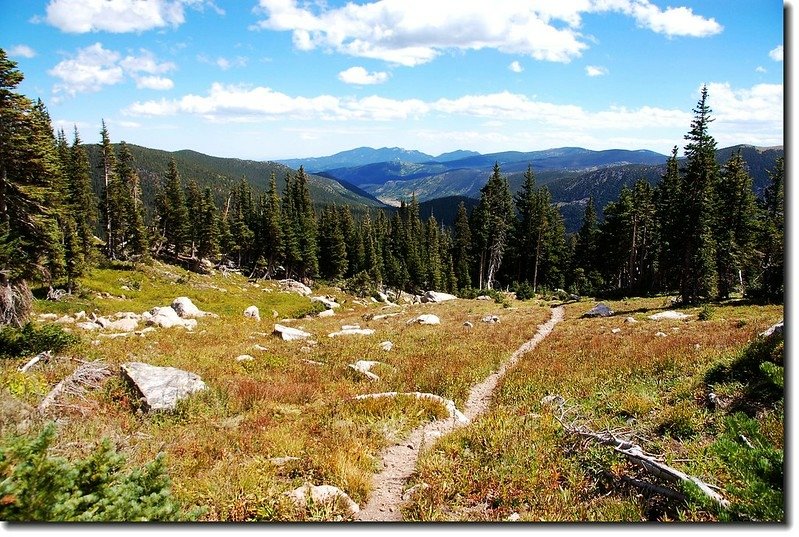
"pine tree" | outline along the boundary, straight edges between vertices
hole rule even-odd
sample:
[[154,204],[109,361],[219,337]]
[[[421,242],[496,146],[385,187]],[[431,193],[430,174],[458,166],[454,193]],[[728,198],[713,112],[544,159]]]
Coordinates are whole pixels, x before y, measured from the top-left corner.
[[514,197],[514,201],[519,218],[514,220],[514,241],[511,250],[516,265],[515,280],[519,282],[536,280],[538,263],[540,257],[542,237],[546,230],[546,210],[535,184],[535,177],[531,166],[529,164],[524,174],[521,188]]
[[424,287],[431,290],[442,290],[444,287],[444,276],[440,248],[439,232],[438,223],[432,214],[425,224],[425,239],[424,243],[425,251],[425,262],[426,273]]
[[300,277],[307,280],[315,277],[318,272],[317,237],[317,231],[316,216],[307,183],[307,177],[301,165],[296,175],[294,190],[294,203],[296,210],[299,249],[300,255]]
[[471,278],[471,261],[472,239],[468,215],[466,209],[465,205],[462,200],[458,205],[458,210],[454,226],[455,235],[453,247],[453,269],[454,275],[457,281],[457,287],[461,289],[466,289],[471,288],[472,283]]
[[200,237],[202,230],[204,217],[203,206],[203,194],[200,190],[199,186],[193,178],[188,183],[185,190],[185,199],[188,215],[188,225],[187,242],[189,246],[191,257],[200,257],[197,252],[199,247]]
[[770,181],[764,192],[761,211],[760,237],[759,241],[762,245],[762,259],[760,263],[762,277],[761,291],[765,297],[774,300],[784,300],[784,228],[785,224],[784,207],[784,158],[780,157],[777,161],[773,170],[768,173]]
[[97,211],[98,201],[92,188],[91,171],[88,156],[80,138],[77,127],[74,127],[73,140],[70,152],[68,168],[66,174],[69,196],[69,202],[72,208],[72,215],[75,222],[77,235],[80,241],[80,245],[84,260],[90,263],[94,252],[94,231],[97,224]]
[[116,174],[117,167],[115,154],[106,125],[103,119],[101,131],[101,143],[103,179],[101,194],[101,215],[105,236],[106,243],[105,254],[110,259],[116,259],[117,247],[116,241],[119,237],[119,231],[120,227],[118,221],[122,209],[118,196],[121,191]]
[[176,257],[182,254],[187,244],[188,223],[188,213],[183,190],[175,159],[171,158],[165,179],[159,213],[161,228],[167,243]]
[[197,232],[196,254],[199,259],[212,259],[217,257],[219,253],[220,243],[219,221],[216,212],[216,208],[210,188],[206,188],[203,192],[202,198],[199,210],[200,214],[198,231]]
[[266,195],[266,203],[263,211],[261,228],[262,236],[262,246],[267,262],[267,272],[270,276],[274,274],[278,263],[283,259],[284,246],[283,243],[283,230],[280,198],[277,189],[275,173],[271,173],[269,189]]
[[481,197],[477,207],[473,213],[475,224],[472,228],[476,244],[479,249],[479,272],[478,279],[480,288],[492,289],[506,250],[511,239],[512,226],[515,219],[513,202],[507,179],[501,175],[499,164],[495,163],[492,173],[487,183],[481,190]]
[[295,189],[294,182],[290,173],[287,173],[285,178],[286,184],[282,200],[281,223],[282,228],[284,261],[286,270],[286,277],[290,278],[298,268],[301,262],[301,256],[299,238],[299,218],[297,208],[295,204]]
[[319,270],[322,277],[334,281],[343,278],[347,271],[348,263],[345,237],[341,227],[340,214],[335,206],[325,206],[321,213],[318,228],[318,234]]
[[116,175],[119,181],[119,203],[123,217],[119,219],[124,227],[121,231],[121,235],[126,242],[126,257],[131,257],[135,259],[145,259],[149,257],[149,240],[145,223],[144,206],[141,199],[141,186],[139,177],[132,154],[126,143],[122,141],[119,145],[117,157],[117,166]]
[[682,183],[677,156],[677,148],[675,145],[667,164],[666,172],[662,177],[655,191],[656,218],[659,238],[657,248],[659,289],[666,291],[674,290],[679,287],[681,268],[683,256],[681,252],[682,237],[684,232],[683,207],[685,202],[682,190]]
[[[41,103],[34,103],[15,91],[24,78],[21,72],[16,69],[16,63],[8,59],[4,50],[0,48],[0,284],[8,289],[19,282],[24,288],[24,279],[39,278],[51,282],[63,268],[63,241],[59,226],[56,200],[63,198],[58,157],[49,116]],[[2,322],[20,322],[18,315],[13,319],[8,318],[5,311],[0,311]],[[24,318],[28,312],[20,312]]]
[[587,202],[581,226],[576,237],[573,259],[572,276],[577,292],[589,294],[594,294],[600,290],[603,284],[599,264],[599,249],[600,234],[593,195]]
[[712,111],[707,102],[707,87],[703,87],[689,133],[684,136],[688,142],[685,147],[686,167],[681,190],[685,199],[684,214],[684,232],[680,246],[681,253],[680,294],[682,302],[688,304],[715,296],[717,287],[716,256],[716,247],[712,231],[713,215],[712,205],[714,189],[718,180],[718,166],[715,159],[716,141],[708,132],[710,123],[714,120],[710,117]]

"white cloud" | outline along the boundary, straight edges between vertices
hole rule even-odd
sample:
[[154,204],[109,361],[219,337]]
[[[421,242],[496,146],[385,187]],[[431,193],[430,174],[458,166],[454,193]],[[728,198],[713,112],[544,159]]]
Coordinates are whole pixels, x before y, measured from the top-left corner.
[[339,73],[338,76],[339,80],[348,84],[363,85],[381,84],[387,81],[389,77],[388,72],[373,72],[369,73],[364,67],[358,66],[354,66]]
[[521,73],[524,69],[521,64],[517,61],[514,61],[509,64],[508,69],[516,73]]
[[105,86],[115,85],[124,81],[126,75],[134,79],[138,88],[159,89],[171,89],[173,85],[172,81],[163,77],[146,75],[160,75],[175,69],[175,65],[170,62],[159,63],[151,52],[142,49],[137,56],[129,55],[124,58],[117,52],[103,48],[102,44],[98,42],[93,45],[78,50],[74,57],[61,61],[47,73],[62,81],[54,85],[53,92],[57,95],[63,94],[73,96],[79,93],[98,92]]
[[593,77],[602,76],[608,74],[608,70],[604,67],[598,66],[586,66],[585,71],[588,77]]
[[783,60],[783,45],[780,45],[773,49],[769,52],[769,56],[772,60],[780,62],[784,61]]
[[583,14],[597,12],[617,12],[634,18],[640,26],[670,36],[706,36],[718,33],[724,29],[713,19],[707,19],[684,7],[661,9],[647,0],[574,0],[554,2],[550,0],[497,0],[490,2],[479,0],[377,0],[363,4],[348,3],[342,7],[327,8],[325,3],[308,3],[301,6],[294,0],[260,0],[258,10],[266,16],[252,28],[291,32],[296,49],[307,51],[320,48],[358,57],[373,58],[412,67],[429,62],[446,51],[492,49],[511,54],[522,54],[541,61],[569,62],[587,49],[590,38],[580,33]]
[[17,57],[32,58],[36,56],[35,50],[27,45],[22,44],[11,47],[8,51],[8,56]]
[[164,90],[168,90],[174,88],[174,82],[168,78],[156,76],[144,76],[136,79],[136,84],[137,88],[143,89]]
[[198,61],[209,65],[213,65],[225,71],[234,67],[245,67],[249,61],[246,57],[238,56],[235,58],[231,59],[223,57],[218,57],[213,59],[201,54],[197,56]]
[[217,7],[213,1],[203,0],[50,0],[46,8],[46,22],[66,33],[82,33],[102,31],[116,33],[139,32],[168,26],[177,27],[185,22],[184,6],[201,11],[207,6],[221,16],[225,12]]
[[757,66],[755,69],[756,72],[761,73],[765,73],[768,71],[762,66]]

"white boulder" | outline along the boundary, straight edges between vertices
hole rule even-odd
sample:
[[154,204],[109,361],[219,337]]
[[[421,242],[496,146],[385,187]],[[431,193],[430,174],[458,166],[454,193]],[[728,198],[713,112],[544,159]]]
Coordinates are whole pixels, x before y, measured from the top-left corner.
[[308,287],[300,282],[292,279],[287,279],[285,280],[281,280],[280,283],[281,289],[284,291],[297,293],[303,296],[308,296],[312,294],[312,290]]
[[691,315],[676,311],[670,310],[669,311],[665,311],[649,316],[649,319],[654,320],[682,320],[691,317]]
[[274,332],[280,335],[284,341],[289,341],[305,339],[311,336],[311,334],[307,332],[294,328],[278,324],[274,324]]
[[351,499],[347,494],[337,487],[329,485],[314,485],[306,484],[295,489],[287,494],[298,506],[304,507],[308,506],[309,502],[315,505],[319,505],[338,506],[347,510],[352,515],[357,515],[360,511],[358,504]]
[[439,317],[433,314],[423,314],[407,322],[406,324],[436,325],[440,325],[440,321]]
[[258,307],[253,305],[248,307],[244,310],[244,316],[249,318],[253,318],[258,321],[260,321],[261,320],[259,312]]
[[175,298],[171,305],[171,306],[181,318],[192,318],[203,317],[207,313],[202,311],[187,297],[184,296]]
[[170,367],[160,367],[140,362],[129,362],[121,365],[121,372],[123,376],[142,396],[145,408],[150,411],[167,410],[173,410],[179,401],[196,392],[206,389],[206,385],[197,374]]
[[427,291],[422,298],[422,302],[439,303],[447,301],[456,299],[457,297],[455,295],[433,291]]

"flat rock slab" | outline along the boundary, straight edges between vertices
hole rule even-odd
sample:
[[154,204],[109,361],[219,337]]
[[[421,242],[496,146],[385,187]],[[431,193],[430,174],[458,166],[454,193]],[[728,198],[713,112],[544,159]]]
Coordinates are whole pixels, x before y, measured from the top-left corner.
[[668,310],[670,311],[665,311],[649,316],[649,319],[654,320],[683,320],[688,318],[692,316],[678,311]]
[[413,324],[417,323],[423,325],[440,325],[440,321],[439,317],[433,314],[423,314],[407,322],[407,324]]
[[596,317],[608,317],[614,315],[615,312],[605,304],[598,304],[590,310],[583,314],[583,317],[591,318]]
[[310,333],[294,328],[285,326],[280,324],[274,324],[274,332],[279,334],[284,341],[289,341],[305,339],[312,336]]
[[376,331],[373,329],[364,329],[353,327],[346,327],[342,329],[342,330],[328,334],[328,337],[336,337],[350,335],[373,335]]
[[457,296],[450,294],[433,291],[428,291],[423,296],[421,300],[426,303],[439,303],[451,300],[457,299]]
[[337,487],[329,485],[314,485],[306,484],[295,489],[287,494],[299,507],[306,507],[308,503],[317,504],[334,505],[339,504],[339,506],[349,511],[351,516],[357,515],[360,510],[359,506],[343,491]]
[[146,410],[151,411],[174,410],[179,401],[196,392],[206,389],[206,385],[197,374],[171,367],[161,367],[139,362],[129,362],[121,365],[121,374],[143,397]]

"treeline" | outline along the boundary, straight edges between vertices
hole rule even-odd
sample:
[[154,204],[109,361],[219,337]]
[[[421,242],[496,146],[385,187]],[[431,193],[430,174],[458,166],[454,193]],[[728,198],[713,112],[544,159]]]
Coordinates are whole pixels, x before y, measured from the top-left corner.
[[0,48],[0,136],[0,283],[6,288],[30,278],[73,291],[77,278],[103,259],[146,262],[155,257],[201,269],[203,264],[231,266],[253,277],[290,277],[304,280],[321,279],[342,284],[353,292],[368,293],[388,287],[413,292],[432,289],[468,295],[473,289],[511,289],[524,298],[545,290],[563,289],[576,294],[645,295],[675,291],[685,303],[728,297],[734,292],[782,300],[784,256],[784,161],[779,159],[762,200],[756,200],[745,162],[737,152],[721,167],[715,160],[716,143],[707,129],[712,121],[705,89],[695,110],[682,162],[678,162],[676,146],[661,181],[654,186],[642,179],[604,207],[604,222],[598,222],[593,200],[588,200],[580,232],[567,235],[562,218],[546,187],[538,187],[530,165],[515,196],[497,163],[471,213],[460,203],[453,227],[441,226],[433,215],[423,221],[415,196],[391,213],[381,210],[353,215],[349,206],[314,207],[303,168],[286,174],[284,189],[279,193],[274,173],[264,194],[255,194],[243,178],[219,206],[209,188],[201,189],[193,179],[184,185],[173,158],[156,188],[155,207],[145,211],[136,164],[124,141],[114,148],[104,121],[101,129],[102,179],[98,193],[93,190],[88,156],[76,128],[70,143],[62,130],[55,135],[45,106],[14,92],[23,76]]

